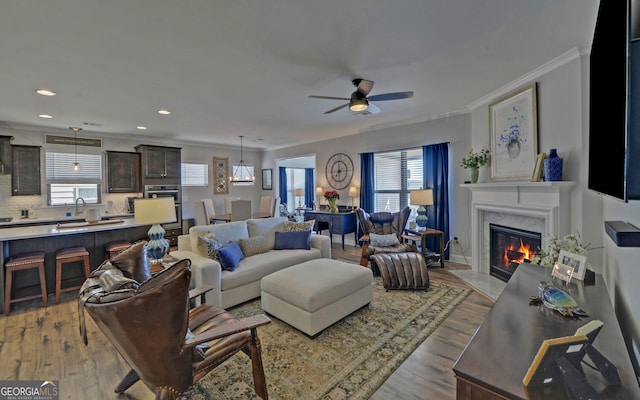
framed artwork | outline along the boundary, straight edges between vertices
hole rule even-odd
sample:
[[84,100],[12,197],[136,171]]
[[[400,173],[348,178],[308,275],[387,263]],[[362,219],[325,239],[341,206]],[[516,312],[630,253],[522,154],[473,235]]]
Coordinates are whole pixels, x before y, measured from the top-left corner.
[[220,157],[213,157],[214,186],[213,190],[213,194],[229,194],[229,159]]
[[506,180],[521,180],[530,178],[535,165],[538,152],[537,133],[537,107],[536,84],[534,83],[489,105],[489,109],[491,152],[491,177],[493,181]]
[[537,155],[535,162],[534,168],[531,179],[532,182],[540,182],[542,178],[543,164],[544,160],[546,157],[546,153],[541,153]]
[[579,280],[583,280],[584,275],[585,275],[587,259],[585,256],[569,252],[565,250],[560,250],[557,262],[571,267],[573,268],[573,277]]
[[272,190],[272,169],[262,169],[262,189],[265,190]]

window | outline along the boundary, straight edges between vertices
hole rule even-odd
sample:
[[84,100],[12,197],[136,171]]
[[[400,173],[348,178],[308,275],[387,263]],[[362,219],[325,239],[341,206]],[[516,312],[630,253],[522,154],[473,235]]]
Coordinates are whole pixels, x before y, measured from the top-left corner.
[[208,186],[208,165],[200,163],[181,163],[181,180],[182,186],[200,187],[204,187]]
[[374,180],[375,184],[374,199],[375,212],[383,211],[394,212],[399,211],[410,203],[409,195],[411,190],[418,190],[422,188],[423,176],[422,148],[413,149],[398,151],[379,153],[374,154]]
[[305,186],[305,168],[286,168],[287,178],[287,200],[286,202],[288,211],[293,213],[299,205],[304,205],[305,200],[304,195],[300,196],[295,196],[295,190],[300,189],[304,190]]
[[255,181],[250,179],[255,179],[254,168],[253,166],[248,166],[243,163],[241,164],[234,164],[232,167],[232,177],[235,178],[237,173],[239,179],[250,180],[246,182],[234,182],[232,179],[231,183],[235,186],[253,186]]
[[[46,176],[48,205],[52,206],[61,205],[69,205],[74,204],[78,198],[82,198],[87,204],[98,204],[101,200],[102,166],[102,154],[80,154],[51,151],[46,151]],[[73,164],[77,161],[80,167],[77,171],[73,169]]]

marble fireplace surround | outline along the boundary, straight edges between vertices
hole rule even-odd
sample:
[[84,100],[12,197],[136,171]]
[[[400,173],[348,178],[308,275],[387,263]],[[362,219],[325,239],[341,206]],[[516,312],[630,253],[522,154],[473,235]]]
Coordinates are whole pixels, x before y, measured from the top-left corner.
[[471,221],[472,271],[488,275],[490,270],[489,261],[489,224],[493,223],[509,227],[518,228],[540,233],[543,243],[549,235],[563,236],[569,232],[570,214],[570,192],[575,183],[566,181],[554,182],[500,182],[469,184],[460,185],[470,190],[471,202]]

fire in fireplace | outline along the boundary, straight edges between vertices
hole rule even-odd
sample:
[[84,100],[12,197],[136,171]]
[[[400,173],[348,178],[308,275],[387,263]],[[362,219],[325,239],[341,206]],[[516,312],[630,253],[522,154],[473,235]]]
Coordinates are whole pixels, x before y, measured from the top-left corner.
[[537,232],[533,232],[521,229],[508,227],[490,223],[490,252],[489,256],[490,260],[490,274],[506,282],[515,271],[520,263],[529,261],[537,252],[541,245],[541,234]]

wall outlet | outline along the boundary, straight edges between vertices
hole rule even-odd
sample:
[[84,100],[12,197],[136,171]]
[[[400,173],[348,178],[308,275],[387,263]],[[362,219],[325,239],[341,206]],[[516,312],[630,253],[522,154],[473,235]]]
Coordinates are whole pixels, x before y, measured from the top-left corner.
[[453,238],[454,243],[460,244],[459,243],[458,238],[459,237],[455,236]]

